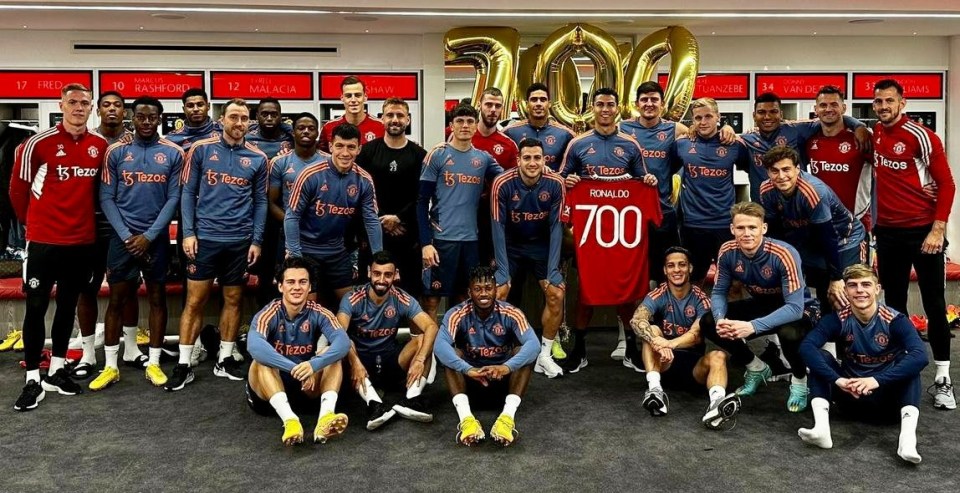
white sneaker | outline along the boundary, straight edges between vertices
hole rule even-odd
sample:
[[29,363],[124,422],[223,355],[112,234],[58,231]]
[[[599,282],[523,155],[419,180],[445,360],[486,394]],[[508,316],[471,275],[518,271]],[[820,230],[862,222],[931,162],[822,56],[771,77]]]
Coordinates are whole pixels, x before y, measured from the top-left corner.
[[952,410],[956,409],[957,405],[953,389],[952,383],[947,382],[945,378],[940,379],[935,381],[935,383],[932,387],[934,390],[933,394],[934,398],[934,405],[935,409]]
[[555,378],[563,375],[563,370],[553,359],[550,355],[541,353],[538,357],[534,370],[537,373],[543,374],[548,378]]
[[193,347],[190,362],[191,360],[191,367],[195,367],[208,358],[208,353],[204,346],[198,342]]
[[620,340],[616,348],[610,355],[611,359],[618,361],[622,361],[625,356],[626,344],[626,340]]
[[433,384],[436,378],[437,372],[437,368],[438,362],[435,356],[431,355],[432,361],[427,377],[427,384]]

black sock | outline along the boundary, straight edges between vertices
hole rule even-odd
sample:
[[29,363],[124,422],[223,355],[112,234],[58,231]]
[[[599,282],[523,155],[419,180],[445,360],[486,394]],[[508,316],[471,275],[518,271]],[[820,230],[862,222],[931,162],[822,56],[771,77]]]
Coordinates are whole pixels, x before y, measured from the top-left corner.
[[636,362],[639,351],[638,351],[636,334],[631,331],[625,331],[625,355]]
[[574,332],[575,340],[574,349],[574,353],[580,356],[585,355],[585,344],[586,330],[580,330],[576,329],[572,332]]

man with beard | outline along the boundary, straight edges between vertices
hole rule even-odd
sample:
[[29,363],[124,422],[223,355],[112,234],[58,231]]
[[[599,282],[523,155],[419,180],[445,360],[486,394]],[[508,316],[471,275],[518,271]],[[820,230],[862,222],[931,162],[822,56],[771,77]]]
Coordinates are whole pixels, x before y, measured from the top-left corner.
[[[396,414],[411,420],[422,422],[432,421],[433,415],[427,412],[422,393],[426,385],[429,368],[433,363],[432,352],[438,329],[435,321],[423,311],[414,297],[394,285],[400,273],[390,253],[381,251],[374,254],[368,270],[369,282],[346,294],[341,301],[337,317],[339,324],[346,328],[353,342],[348,356],[352,385],[367,405],[367,429],[373,431],[387,422]],[[392,406],[384,405],[377,390],[383,388],[405,388],[405,396]],[[404,346],[397,339],[398,330],[403,322],[418,330]]]
[[544,162],[552,171],[559,172],[567,146],[575,135],[570,129],[552,120],[549,115],[550,99],[548,87],[540,82],[529,85],[526,92],[527,111],[528,119],[514,122],[502,131],[519,146],[520,142],[527,138],[533,138],[539,140],[543,145]]
[[466,446],[473,446],[486,438],[481,423],[472,415],[470,396],[485,405],[501,399],[505,400],[503,410],[490,430],[491,439],[506,448],[519,437],[515,425],[515,414],[531,378],[532,368],[539,350],[535,334],[521,311],[505,302],[496,300],[495,270],[487,266],[477,266],[471,272],[469,278],[469,299],[451,308],[444,316],[434,348],[437,358],[445,368],[446,382],[459,418],[457,442]]
[[267,155],[268,159],[272,159],[278,155],[290,151],[293,145],[292,127],[281,120],[282,112],[280,101],[275,98],[269,97],[261,100],[257,107],[256,124],[251,126],[246,136],[246,140],[254,145]]
[[199,333],[203,314],[215,278],[219,280],[224,302],[220,316],[221,344],[213,375],[236,381],[242,381],[245,375],[240,362],[232,355],[239,327],[240,307],[247,268],[255,263],[260,255],[267,210],[267,160],[264,154],[244,139],[249,122],[249,108],[243,99],[232,99],[223,108],[224,134],[194,143],[187,156],[182,177],[181,213],[184,239],[181,247],[188,259],[186,303],[180,321],[180,346],[179,363],[164,388],[168,391],[180,391],[195,378],[189,362]]
[[[420,175],[427,152],[419,145],[406,137],[406,130],[410,123],[409,106],[403,99],[390,98],[384,101],[382,118],[386,127],[386,135],[363,145],[356,163],[369,173],[377,190],[378,206],[383,233],[384,250],[391,252],[398,269],[403,274],[395,282],[406,291],[418,299],[423,291],[423,284],[419,274],[422,269],[416,212],[417,196]],[[366,265],[368,261],[361,261],[361,265]]]

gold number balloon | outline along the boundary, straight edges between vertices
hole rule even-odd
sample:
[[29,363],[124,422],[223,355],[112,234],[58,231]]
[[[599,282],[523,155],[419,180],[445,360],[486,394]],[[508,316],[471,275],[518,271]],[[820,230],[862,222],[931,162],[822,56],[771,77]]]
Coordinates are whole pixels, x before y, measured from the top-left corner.
[[[543,81],[556,93],[560,85],[562,64],[574,55],[583,54],[592,60],[595,70],[594,87],[610,87],[622,95],[623,81],[623,73],[621,69],[619,50],[615,39],[604,31],[588,24],[569,24],[553,32],[543,43],[535,71],[534,80]],[[551,113],[555,119],[580,133],[592,124],[593,118],[592,112],[582,110],[580,105],[571,105],[557,97],[551,104]]]
[[[686,112],[693,94],[699,65],[699,49],[695,38],[688,30],[679,26],[673,26],[651,33],[635,46],[626,69],[626,89],[633,92],[641,83],[654,79],[658,62],[666,55],[671,55],[671,65],[668,82],[664,96],[665,117],[678,122]],[[634,104],[635,95],[629,94],[622,97],[621,116],[625,119],[638,116],[638,111]]]
[[485,88],[494,87],[503,92],[505,105],[513,101],[513,90],[515,85],[516,63],[518,57],[520,41],[519,32],[512,28],[496,27],[466,27],[452,29],[445,34],[444,41],[447,63],[468,61],[478,68],[478,76],[474,87],[473,100],[474,105],[479,105],[480,95]]
[[[520,54],[517,66],[517,72],[515,94],[518,111],[523,118],[527,117],[527,110],[525,96],[527,88],[534,82],[534,74],[541,49],[541,44],[535,44]],[[551,95],[552,100],[558,99],[564,102],[568,107],[574,107],[580,104],[582,91],[579,72],[575,63],[572,59],[568,59],[561,67],[561,76],[559,80],[559,87],[552,88]]]

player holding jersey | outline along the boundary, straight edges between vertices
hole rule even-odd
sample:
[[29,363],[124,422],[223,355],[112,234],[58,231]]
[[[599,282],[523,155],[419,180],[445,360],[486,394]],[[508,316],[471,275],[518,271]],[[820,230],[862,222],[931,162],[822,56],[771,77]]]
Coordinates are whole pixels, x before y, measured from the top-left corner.
[[[805,443],[828,449],[833,445],[830,429],[829,414],[832,400],[851,417],[883,420],[900,414],[900,430],[897,453],[900,458],[911,463],[919,463],[922,459],[916,449],[916,431],[922,387],[920,372],[928,363],[925,347],[913,325],[905,315],[879,303],[880,287],[877,276],[868,266],[860,264],[848,267],[843,274],[844,287],[851,306],[824,318],[800,345],[800,352],[810,372],[814,427],[798,429],[798,435]],[[825,342],[834,342],[842,349],[840,362],[831,354],[819,349]]]
[[[765,213],[763,207],[753,202],[739,202],[731,210],[731,231],[735,239],[724,244],[718,253],[716,282],[711,296],[712,312],[701,317],[700,327],[705,337],[730,354],[733,362],[746,366],[745,383],[736,391],[739,396],[753,395],[761,384],[773,375],[770,367],[752,352],[744,340],[762,335],[778,333],[785,357],[791,363],[792,381],[787,406],[790,412],[802,412],[807,406],[808,391],[805,367],[799,356],[798,348],[801,341],[820,315],[816,300],[812,299],[801,274],[799,253],[789,244],[765,237],[767,226],[764,222]],[[727,303],[727,299],[732,281],[740,282],[751,298]]]
[[444,316],[435,345],[436,357],[446,369],[446,379],[459,420],[457,442],[470,447],[484,440],[486,436],[480,423],[473,415],[470,404],[470,397],[485,403],[504,398],[503,410],[490,430],[491,438],[506,448],[519,437],[515,426],[515,415],[529,382],[538,351],[538,345],[535,334],[520,310],[495,298],[496,286],[494,269],[486,266],[478,266],[471,271],[469,285],[470,299],[450,309]]
[[519,146],[521,141],[527,138],[533,138],[539,140],[543,145],[544,162],[553,171],[559,172],[568,143],[576,136],[570,129],[552,120],[549,115],[550,101],[549,89],[545,84],[537,82],[530,85],[526,91],[527,119],[511,123],[503,132]]
[[[421,394],[427,383],[427,374],[433,362],[432,353],[438,329],[435,321],[422,310],[418,302],[406,292],[393,285],[399,277],[399,271],[391,254],[385,251],[374,253],[368,272],[369,282],[346,294],[341,301],[337,317],[340,324],[346,328],[353,342],[348,358],[353,386],[367,405],[367,429],[372,431],[383,425],[396,414],[415,421],[431,422],[434,416],[428,412]],[[405,388],[405,396],[393,406],[384,405],[376,388]],[[418,330],[411,332],[411,340],[402,346],[397,339],[398,328],[405,322]]]
[[956,401],[950,376],[950,334],[947,328],[944,285],[945,273],[945,229],[956,193],[956,186],[940,138],[932,131],[916,123],[903,113],[906,103],[901,85],[890,78],[875,83],[873,108],[879,119],[874,131],[877,222],[874,231],[877,244],[878,272],[887,305],[901,313],[907,313],[907,297],[911,268],[915,269],[924,310],[929,320],[928,335],[936,369],[934,402],[936,409],[956,409]]
[[709,405],[702,421],[707,428],[716,429],[736,416],[741,403],[736,394],[726,394],[727,376],[727,354],[716,350],[706,354],[700,331],[700,318],[710,312],[710,299],[700,288],[689,283],[693,269],[688,252],[680,247],[671,247],[665,253],[662,267],[667,280],[645,297],[631,320],[631,327],[643,341],[643,358],[648,386],[641,405],[654,416],[664,416],[668,411],[668,399],[661,385],[661,377],[665,384],[677,386],[688,390],[705,385],[709,392]]
[[[150,347],[145,376],[155,386],[163,386],[168,380],[159,365],[167,320],[166,280],[169,264],[169,225],[180,203],[181,187],[180,178],[185,158],[181,149],[170,141],[160,138],[157,132],[163,110],[162,102],[152,97],[141,97],[133,102],[135,133],[132,143],[116,143],[108,149],[102,172],[99,201],[113,231],[107,254],[107,280],[110,285],[110,298],[105,317],[104,351],[106,363],[103,370],[90,384],[90,390],[101,390],[119,380],[118,355],[121,324],[128,303],[137,303],[136,292],[142,278],[145,283],[150,307]],[[139,362],[133,361],[135,367],[142,367]]]
[[[332,313],[307,299],[310,289],[310,265],[302,259],[293,257],[285,260],[277,273],[277,285],[282,297],[268,304],[253,317],[248,335],[248,349],[253,360],[249,369],[246,390],[248,404],[257,413],[266,416],[276,413],[283,422],[282,442],[286,445],[301,443],[304,437],[303,426],[293,408],[312,405],[319,398],[319,416],[314,432],[314,442],[322,443],[343,433],[348,423],[348,416],[334,412],[342,379],[341,361],[349,349],[350,341]],[[318,350],[318,341],[323,335],[331,345]]]
[[546,302],[542,316],[543,336],[535,371],[551,378],[562,376],[562,370],[552,359],[551,350],[563,316],[565,283],[559,268],[563,231],[560,223],[564,198],[564,182],[545,167],[542,143],[538,140],[530,138],[521,141],[517,167],[502,174],[495,179],[491,191],[491,207],[494,250],[496,255],[497,299],[506,300],[511,288],[511,281],[520,270],[532,271],[544,292]]
[[[564,158],[561,174],[568,188],[573,187],[585,177],[611,178],[629,176],[643,180],[646,185],[657,186],[657,178],[647,170],[642,154],[643,150],[634,138],[619,130],[616,124],[619,108],[619,95],[614,89],[600,87],[593,95],[592,109],[595,121],[594,128],[571,141]],[[592,318],[593,308],[580,295],[575,320],[575,341],[574,350],[565,361],[564,370],[569,373],[575,373],[587,365],[585,342],[586,328]],[[650,286],[641,286],[637,298],[622,301],[618,304],[617,313],[621,324],[627,327],[635,307],[635,303],[645,295]],[[633,333],[629,331],[625,334],[626,346],[624,365],[631,368],[638,368],[640,356]],[[583,285],[583,277],[598,275],[590,273],[585,274],[589,269],[579,260],[586,257],[578,250],[578,270]],[[631,262],[629,270],[642,269],[648,274],[648,270],[643,266]],[[655,214],[659,225],[659,205]],[[646,246],[646,233],[641,243]],[[584,244],[575,238],[576,243]],[[649,208],[643,211],[650,212]]]

